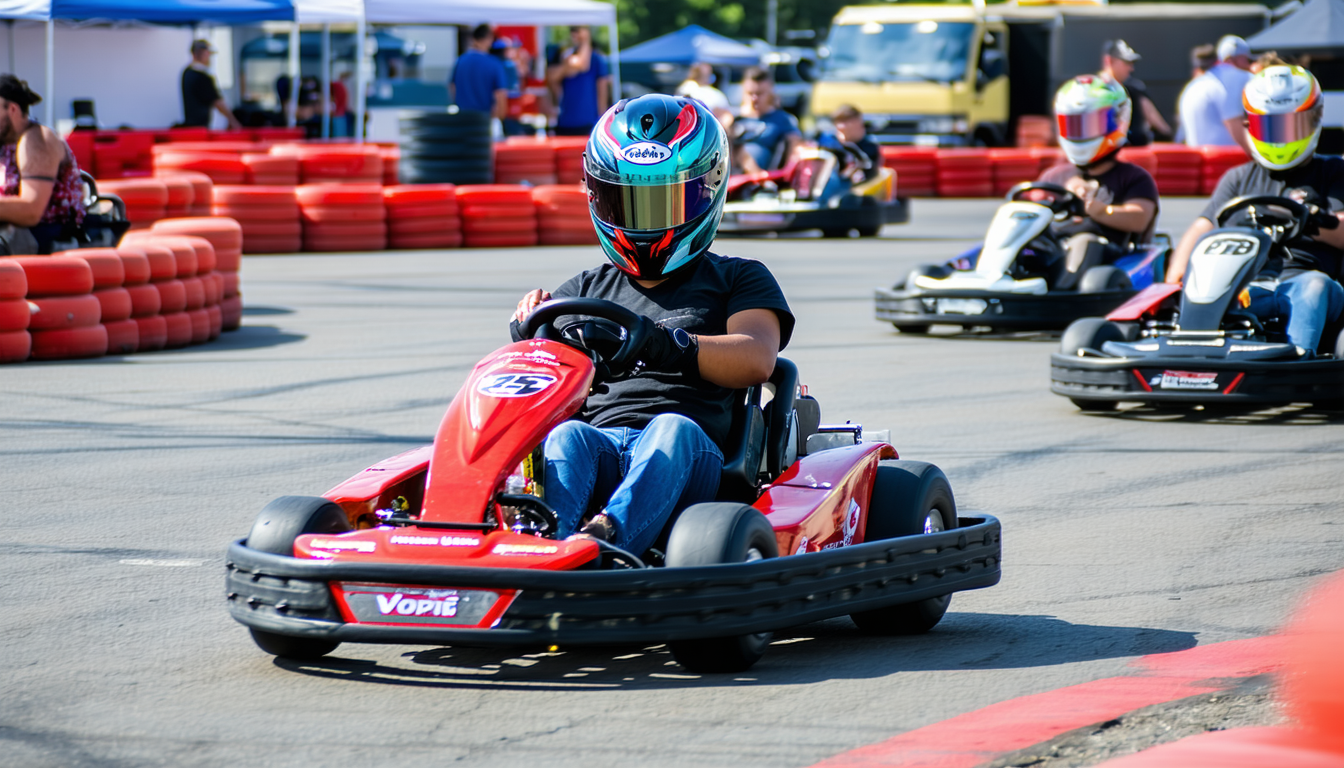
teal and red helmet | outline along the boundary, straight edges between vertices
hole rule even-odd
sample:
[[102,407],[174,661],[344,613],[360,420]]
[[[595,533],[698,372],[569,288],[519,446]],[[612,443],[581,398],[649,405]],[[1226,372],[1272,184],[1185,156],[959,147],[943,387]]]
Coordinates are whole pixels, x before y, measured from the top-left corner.
[[586,146],[584,168],[590,211],[603,251],[616,267],[637,279],[658,280],[688,265],[708,249],[715,236],[723,212],[729,169],[729,149],[726,133],[708,109],[693,99],[652,94],[618,102],[601,117]]

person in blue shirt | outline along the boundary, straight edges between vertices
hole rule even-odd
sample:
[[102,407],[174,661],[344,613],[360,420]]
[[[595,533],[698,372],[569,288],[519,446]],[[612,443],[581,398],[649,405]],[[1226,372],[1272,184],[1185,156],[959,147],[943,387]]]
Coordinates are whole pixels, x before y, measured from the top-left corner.
[[742,87],[743,96],[742,115],[733,122],[732,135],[735,154],[735,172],[750,173],[779,169],[785,165],[802,138],[797,121],[793,116],[780,109],[772,75],[766,69],[754,67],[745,71]]
[[588,136],[610,103],[610,81],[608,64],[605,56],[593,48],[590,28],[583,26],[572,26],[570,30],[572,46],[561,53],[557,64],[549,68],[547,75],[548,85],[558,94],[559,112],[556,125],[556,136]]
[[449,85],[450,96],[461,111],[485,112],[494,118],[502,119],[507,113],[508,86],[505,68],[498,58],[489,54],[494,38],[494,30],[487,24],[481,24],[473,29],[468,49],[457,61]]

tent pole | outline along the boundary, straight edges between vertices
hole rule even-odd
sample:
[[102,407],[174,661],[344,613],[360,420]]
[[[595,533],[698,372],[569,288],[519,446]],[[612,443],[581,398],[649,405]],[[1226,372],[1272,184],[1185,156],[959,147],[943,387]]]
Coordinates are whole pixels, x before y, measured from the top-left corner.
[[614,20],[608,25],[609,43],[609,56],[611,75],[611,84],[610,103],[614,104],[622,98],[620,67],[620,56],[616,21]]
[[54,88],[54,20],[50,19],[46,21],[45,52],[45,119],[48,127],[55,131],[55,108],[56,102]]
[[291,25],[289,36],[288,67],[288,72],[290,80],[290,97],[287,109],[287,125],[291,127],[297,125],[297,103],[299,98],[300,84],[300,65],[299,61],[300,47],[300,31],[297,19]]
[[331,23],[323,23],[321,43],[322,43],[321,58],[323,68],[321,82],[322,92],[321,96],[322,114],[322,138],[326,139],[331,137],[331,115],[330,102],[331,80]]
[[362,12],[356,23],[355,73],[353,101],[354,109],[354,124],[353,131],[356,143],[360,144],[364,143],[364,128],[366,97],[365,70],[365,50],[366,22]]

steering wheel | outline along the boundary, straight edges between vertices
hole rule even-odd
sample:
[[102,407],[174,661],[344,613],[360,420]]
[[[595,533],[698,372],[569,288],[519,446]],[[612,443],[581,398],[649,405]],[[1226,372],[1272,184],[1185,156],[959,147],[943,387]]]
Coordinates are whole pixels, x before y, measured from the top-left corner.
[[[629,369],[635,362],[635,357],[647,342],[647,326],[643,317],[624,307],[608,300],[592,298],[561,298],[546,302],[537,307],[520,325],[519,332],[524,339],[542,338],[564,343],[596,356],[600,361],[613,370]],[[564,331],[580,323],[571,323],[560,329],[555,328],[554,322],[562,316],[585,316],[609,321],[623,329],[619,346],[614,352],[606,353],[582,344],[582,340],[565,336]]]
[[[1066,188],[1057,184],[1042,182],[1023,182],[1010,189],[1006,196],[1009,201],[1017,201],[1032,202],[1047,206],[1055,215],[1055,220],[1062,220],[1069,217],[1086,217],[1085,207],[1082,200]],[[1042,191],[1048,193],[1052,197],[1048,202],[1024,198],[1025,194],[1032,191]]]
[[1284,219],[1283,213],[1277,213],[1272,209],[1277,208],[1286,213],[1291,217],[1282,239],[1286,241],[1295,239],[1302,235],[1314,213],[1313,208],[1290,198],[1264,195],[1235,198],[1223,206],[1217,213],[1217,225],[1222,227],[1237,214],[1259,206],[1270,209],[1266,211],[1251,211],[1253,224],[1257,229],[1260,225],[1260,216],[1266,214],[1273,220]]

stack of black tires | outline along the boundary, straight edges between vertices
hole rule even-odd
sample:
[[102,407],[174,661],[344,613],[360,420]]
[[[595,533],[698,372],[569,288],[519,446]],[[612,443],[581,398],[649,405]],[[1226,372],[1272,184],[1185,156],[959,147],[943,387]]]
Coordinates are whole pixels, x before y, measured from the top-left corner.
[[493,155],[490,119],[488,114],[479,112],[405,111],[400,114],[400,149],[399,180],[404,184],[448,183],[457,184],[488,184],[493,182]]

